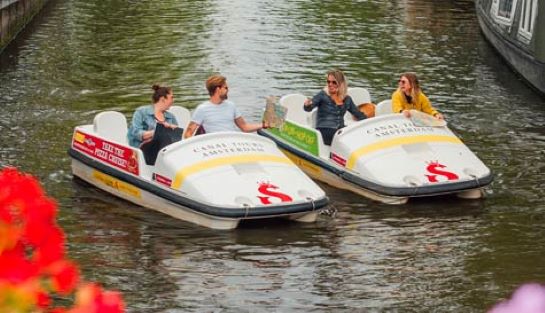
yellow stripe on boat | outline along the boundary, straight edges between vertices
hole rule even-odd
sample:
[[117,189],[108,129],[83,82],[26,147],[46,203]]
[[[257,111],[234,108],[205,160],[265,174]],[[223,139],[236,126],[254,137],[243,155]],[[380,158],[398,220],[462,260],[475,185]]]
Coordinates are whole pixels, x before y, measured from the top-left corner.
[[172,184],[172,188],[179,189],[187,177],[198,172],[221,166],[239,164],[244,163],[267,162],[283,163],[295,166],[291,160],[284,156],[255,154],[246,155],[217,158],[198,163],[185,167],[178,171]]
[[441,142],[457,144],[462,144],[462,141],[456,137],[452,136],[426,135],[422,135],[420,136],[413,136],[397,138],[392,139],[383,141],[368,145],[358,149],[351,154],[348,160],[346,167],[352,170],[356,163],[356,162],[362,155],[373,152],[397,146],[401,145],[431,142]]

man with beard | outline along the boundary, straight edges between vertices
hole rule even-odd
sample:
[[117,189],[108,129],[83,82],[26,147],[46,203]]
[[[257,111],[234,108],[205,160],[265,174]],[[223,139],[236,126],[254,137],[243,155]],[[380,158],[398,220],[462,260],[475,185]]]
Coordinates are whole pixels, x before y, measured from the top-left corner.
[[229,131],[238,131],[239,129],[244,132],[252,132],[264,128],[264,124],[247,123],[239,112],[234,103],[228,100],[228,87],[225,77],[220,75],[213,75],[206,80],[206,87],[210,96],[209,100],[199,105],[194,112],[183,138],[188,138],[194,135],[196,130],[199,129],[196,133],[209,133]]

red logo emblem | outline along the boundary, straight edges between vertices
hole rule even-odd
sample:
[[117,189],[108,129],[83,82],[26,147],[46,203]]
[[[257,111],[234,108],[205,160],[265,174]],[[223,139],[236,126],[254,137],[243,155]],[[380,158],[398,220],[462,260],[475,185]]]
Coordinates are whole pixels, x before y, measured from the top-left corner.
[[438,176],[442,176],[446,178],[448,181],[455,180],[459,179],[459,176],[454,173],[448,171],[442,170],[440,170],[446,168],[446,166],[441,164],[436,161],[434,162],[430,162],[426,169],[429,173],[434,174],[432,175],[425,175],[428,179],[428,181],[433,183],[438,182],[439,182],[438,177]]
[[294,200],[289,196],[280,192],[269,190],[271,189],[275,190],[280,188],[268,182],[260,182],[259,185],[258,191],[262,194],[267,196],[257,196],[260,200],[262,204],[272,204],[272,203],[269,199],[270,197],[274,197],[280,199],[281,202],[290,202]]

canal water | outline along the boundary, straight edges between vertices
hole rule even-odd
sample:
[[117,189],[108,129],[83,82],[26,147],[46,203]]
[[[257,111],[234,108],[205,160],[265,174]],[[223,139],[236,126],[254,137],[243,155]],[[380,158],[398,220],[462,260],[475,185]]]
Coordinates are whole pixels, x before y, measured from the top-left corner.
[[[481,36],[477,23],[473,1],[385,0],[352,1],[282,0],[161,0],[50,0],[45,9],[0,56],[0,166],[13,165],[38,177],[50,196],[59,202],[61,224],[68,236],[70,258],[79,262],[87,279],[122,292],[131,312],[483,312],[524,282],[545,282],[545,181],[545,102],[515,76]],[[472,201],[449,198],[416,201],[400,206],[382,205],[344,191],[323,185],[332,200],[332,208],[311,225],[285,222],[251,223],[233,231],[217,231],[203,228],[130,204],[73,179],[67,153],[74,125],[91,123],[94,115],[103,110],[118,110],[130,117],[136,107],[150,102],[151,85],[158,81],[174,87],[175,104],[193,108],[207,98],[203,82],[210,73],[220,72],[228,78],[230,96],[250,122],[259,120],[267,96],[298,92],[311,96],[324,86],[326,70],[336,67],[345,70],[351,86],[367,87],[374,103],[389,98],[396,87],[399,72],[417,71],[426,94],[446,117],[450,126],[496,174],[484,200]]]

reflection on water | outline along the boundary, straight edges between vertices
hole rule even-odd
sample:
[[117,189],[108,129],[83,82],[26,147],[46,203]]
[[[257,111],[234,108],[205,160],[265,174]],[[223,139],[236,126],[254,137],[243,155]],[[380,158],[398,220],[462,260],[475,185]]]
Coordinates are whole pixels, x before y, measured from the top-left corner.
[[[541,259],[545,251],[543,177],[545,170],[545,101],[525,86],[494,53],[479,32],[472,1],[375,0],[367,1],[149,1],[106,1],[50,0],[46,8],[0,57],[0,166],[14,165],[39,177],[48,191],[61,205],[60,222],[68,235],[70,255],[81,263],[85,276],[124,293],[130,312],[402,311],[407,312],[436,311],[481,312],[525,281],[545,281],[545,267]],[[382,205],[328,186],[323,186],[333,201],[333,211],[311,224],[276,221],[244,224],[241,229],[228,232],[205,229],[126,203],[72,178],[66,151],[74,125],[89,123],[98,111],[115,108],[130,117],[135,108],[148,102],[154,81],[173,86],[177,104],[193,108],[207,98],[203,80],[214,71],[228,76],[231,97],[249,120],[258,121],[267,96],[296,92],[312,95],[324,86],[324,73],[334,66],[344,69],[352,86],[368,87],[375,103],[390,97],[400,72],[418,71],[424,90],[437,108],[446,114],[450,126],[496,174],[485,200],[463,201],[455,198],[420,200],[401,206]]]

